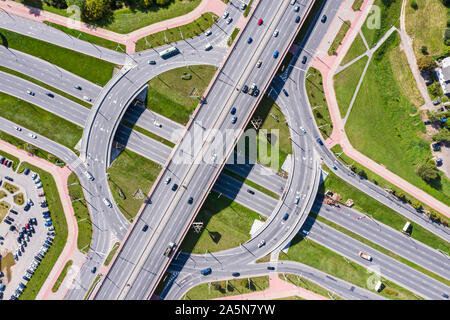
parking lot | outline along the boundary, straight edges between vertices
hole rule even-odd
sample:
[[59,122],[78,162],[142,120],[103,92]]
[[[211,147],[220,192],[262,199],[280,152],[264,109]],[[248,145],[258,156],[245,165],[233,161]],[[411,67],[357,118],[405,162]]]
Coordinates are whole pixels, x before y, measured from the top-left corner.
[[45,193],[38,175],[28,170],[20,175],[0,162],[0,252],[1,256],[0,263],[2,273],[0,275],[0,299],[14,299],[18,297],[38,266],[38,263],[51,245],[54,233],[45,199]]

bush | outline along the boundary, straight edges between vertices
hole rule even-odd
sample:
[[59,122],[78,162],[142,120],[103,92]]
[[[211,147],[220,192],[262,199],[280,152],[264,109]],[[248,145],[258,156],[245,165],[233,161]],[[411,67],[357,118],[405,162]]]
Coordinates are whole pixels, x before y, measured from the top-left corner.
[[416,0],[411,0],[410,5],[414,10],[417,10],[418,9],[418,5]]
[[421,48],[421,50],[422,54],[427,55],[428,53],[427,46],[423,45]]
[[435,61],[432,57],[428,56],[423,56],[418,59],[417,58],[417,63],[420,70],[421,71],[428,71],[433,69],[436,65]]
[[411,204],[413,207],[414,208],[417,210],[421,210],[422,209],[422,205],[418,200],[414,200]]
[[446,46],[450,46],[450,28],[447,28],[444,35],[444,43]]
[[417,175],[421,177],[424,181],[429,182],[439,177],[438,170],[432,161],[425,161],[419,165],[416,171]]

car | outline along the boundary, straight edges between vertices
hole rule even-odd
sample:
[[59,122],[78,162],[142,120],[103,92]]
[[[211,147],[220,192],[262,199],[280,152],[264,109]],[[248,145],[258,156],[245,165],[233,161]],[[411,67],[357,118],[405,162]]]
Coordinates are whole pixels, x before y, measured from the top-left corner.
[[316,141],[321,145],[323,145],[323,143],[321,139],[319,138],[317,138]]
[[28,175],[30,173],[30,169],[28,168],[26,168],[23,172],[24,175]]
[[295,204],[298,205],[300,198],[298,195],[295,199]]
[[240,8],[241,10],[245,10],[247,6],[247,4],[243,2],[242,1]]
[[156,61],[154,60],[148,60],[148,64],[153,65],[157,64],[156,63]]
[[208,51],[212,49],[213,48],[211,44],[209,43],[207,43],[204,48],[205,51]]
[[28,277],[24,275],[22,278],[26,281],[30,281],[30,277],[29,279]]
[[279,53],[279,52],[277,49],[273,54],[273,58],[276,59],[278,57]]
[[31,220],[34,225],[37,225],[37,222],[36,218],[32,218]]
[[35,94],[35,93],[29,90],[27,90],[27,94],[30,94],[28,95],[34,96]]
[[148,225],[144,225],[142,229],[143,232],[146,232],[148,229]]
[[93,268],[92,266],[91,273],[95,274],[94,273],[96,272],[97,268],[94,266]]
[[23,211],[29,211],[29,210],[31,206],[27,203],[23,209],[25,210]]
[[44,208],[48,207],[48,206],[47,202],[43,201],[45,202],[41,203],[41,207]]
[[211,268],[206,268],[202,270],[201,269],[200,273],[205,276],[211,274],[212,270]]
[[12,164],[12,161],[9,160],[7,164],[7,167],[10,168]]
[[300,7],[299,6],[295,6],[294,8],[294,12],[299,12]]
[[324,23],[326,22],[327,18],[326,14],[325,16],[324,14],[321,19],[321,22]]
[[257,23],[260,27],[261,26],[263,22],[262,18],[260,18]]
[[233,117],[231,122],[233,123],[231,124],[235,124],[237,120],[237,117],[235,116]]
[[247,189],[247,192],[253,195],[256,193],[252,190],[250,189],[249,189]]
[[431,121],[427,120],[425,122],[424,120],[424,125],[430,125],[431,123]]
[[229,13],[226,11],[225,11],[222,16],[224,20],[225,19],[228,17]]
[[108,200],[110,199],[104,198],[103,199],[103,203],[110,208],[112,208],[112,205],[110,201]]
[[38,261],[39,261],[43,260],[37,255],[33,258],[36,259]]
[[440,151],[441,149],[440,143],[436,143],[432,144],[433,151]]
[[83,99],[88,102],[91,102],[93,100],[89,97],[85,96],[83,96]]
[[38,194],[39,197],[43,197],[46,195],[44,194],[46,193],[42,192]]
[[35,203],[31,200],[33,199],[29,199],[27,203],[31,206],[35,205],[33,204]]
[[447,299],[449,298],[449,295],[445,294],[447,293],[442,293],[441,296]]
[[244,85],[241,90],[243,93],[247,93],[248,91],[248,86],[246,85]]
[[239,277],[240,275],[240,273],[238,272],[233,272],[232,275],[234,277]]
[[25,225],[25,229],[28,230],[30,229],[30,227],[28,223]]
[[42,181],[38,178],[39,179],[34,180],[34,183],[37,184],[41,182]]
[[307,60],[307,57],[305,56],[303,56],[302,60],[302,64],[305,64]]
[[233,19],[230,17],[226,20],[227,25],[228,24],[230,24],[231,23]]
[[55,227],[51,227],[47,230],[52,231],[56,230],[53,228]]
[[78,90],[82,90],[82,88],[78,85],[74,85],[74,88]]
[[279,30],[277,29],[276,28],[273,34],[273,37],[277,37],[279,33]]
[[211,30],[207,30],[205,33],[205,36],[208,36],[212,34],[212,31]]
[[51,222],[52,221],[51,218],[45,218],[46,223],[47,222]]
[[304,133],[306,133],[306,130],[301,126],[300,125],[300,130]]
[[35,173],[33,172],[31,176],[32,179],[35,179],[37,177],[37,173]]
[[230,109],[230,114],[233,115],[236,113],[236,108],[234,107],[232,107],[231,111]]
[[86,171],[83,171],[83,173],[89,180],[94,181],[95,179],[90,172]]
[[14,219],[11,217],[7,216],[7,219],[12,222],[14,222]]
[[250,36],[247,41],[248,44],[252,43],[253,40]]
[[372,261],[372,257],[368,254],[361,251],[359,251],[358,254],[361,258],[366,260],[368,261]]
[[8,176],[5,176],[5,179],[11,181],[12,183],[13,180],[14,179]]
[[52,225],[52,223],[51,222],[47,222],[46,221],[45,226],[47,226],[47,227]]
[[48,249],[49,247],[50,249],[50,246],[44,243],[43,246],[44,247]]
[[9,225],[13,224],[8,220],[6,219],[4,220],[3,221]]
[[300,16],[297,16],[295,19],[295,23],[299,23],[300,21]]
[[289,95],[285,89],[283,88],[282,90],[285,95],[288,96],[289,96]]
[[439,100],[435,100],[434,102],[433,100],[433,105],[438,105],[442,102]]
[[42,183],[40,183],[34,187],[37,189],[42,188],[43,184],[42,186]]
[[9,228],[10,231],[14,231],[16,229],[15,226],[11,225]]
[[47,92],[46,95],[51,98],[54,98],[54,94],[49,92]]
[[176,191],[178,187],[178,185],[177,184],[173,184],[172,189],[172,191]]
[[15,130],[19,131],[23,131],[21,130],[23,129],[17,126],[13,126]]
[[50,218],[50,215],[48,214],[44,214],[43,217],[44,219],[49,218]]
[[36,135],[32,133],[28,133],[28,136],[33,139],[36,139],[38,137]]
[[436,158],[436,166],[442,166],[443,162],[443,159],[442,158],[438,158],[437,160]]
[[192,204],[193,202],[193,197],[190,197],[188,200],[188,204]]
[[260,248],[266,244],[265,240],[261,240],[258,244],[258,248]]
[[166,177],[165,184],[167,185],[171,182],[171,178],[169,176],[167,179]]
[[213,154],[211,157],[211,162],[215,162],[216,158],[217,158],[217,154]]
[[282,221],[286,221],[288,218],[289,217],[289,213],[285,213],[285,214],[282,219],[284,220]]
[[262,62],[263,61],[259,60],[256,65],[257,68],[260,68],[262,63]]

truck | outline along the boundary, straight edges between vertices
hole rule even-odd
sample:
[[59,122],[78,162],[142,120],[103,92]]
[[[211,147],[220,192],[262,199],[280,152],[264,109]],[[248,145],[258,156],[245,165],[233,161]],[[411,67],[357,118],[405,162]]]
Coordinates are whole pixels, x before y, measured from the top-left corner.
[[404,233],[408,233],[408,231],[410,227],[410,222],[408,222],[410,221],[406,222],[402,230]]
[[175,243],[171,242],[170,242],[164,253],[164,255],[168,257],[170,256],[172,252],[174,247],[175,247]]
[[366,253],[365,253],[361,251],[359,251],[358,255],[362,258],[368,261],[372,261],[372,257]]
[[249,95],[253,95],[254,92],[256,88],[256,84],[254,83],[253,82],[248,92]]
[[376,292],[379,292],[382,287],[382,282],[380,281],[379,280],[375,286],[375,288],[374,288]]

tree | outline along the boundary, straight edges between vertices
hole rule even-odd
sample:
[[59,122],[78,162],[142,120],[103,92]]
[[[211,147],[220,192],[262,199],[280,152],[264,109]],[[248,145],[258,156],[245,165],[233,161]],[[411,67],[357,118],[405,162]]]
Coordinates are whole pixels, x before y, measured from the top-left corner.
[[418,9],[418,5],[416,0],[411,0],[410,5],[414,10],[417,10]]
[[418,200],[414,200],[411,204],[413,207],[414,208],[417,210],[421,210],[422,209],[422,205]]
[[401,192],[397,192],[396,194],[397,198],[404,202],[405,200],[406,202],[406,197],[404,193],[400,191]]
[[420,164],[417,169],[416,172],[424,181],[429,182],[435,179],[439,176],[438,171],[438,169],[437,169],[432,161],[427,161]]
[[421,49],[422,54],[427,55],[428,53],[428,51],[427,46],[423,45],[422,44]]
[[436,62],[435,61],[432,57],[428,56],[422,56],[417,59],[417,63],[420,70],[421,71],[427,71],[431,70],[436,66]]
[[445,31],[444,37],[444,41],[445,45],[450,46],[450,28],[447,28]]
[[84,3],[84,8],[82,11],[83,15],[86,20],[94,21],[99,20],[103,18],[111,12],[111,1],[109,0],[86,0],[85,5]]
[[450,131],[446,128],[444,128],[437,133],[432,136],[433,141],[439,142],[443,142],[450,141]]
[[429,120],[429,121],[433,122],[438,121],[441,119],[440,112],[436,111],[427,111],[427,116]]
[[67,4],[66,1],[62,0],[43,0],[44,3],[48,5],[56,8],[61,9],[67,8]]

